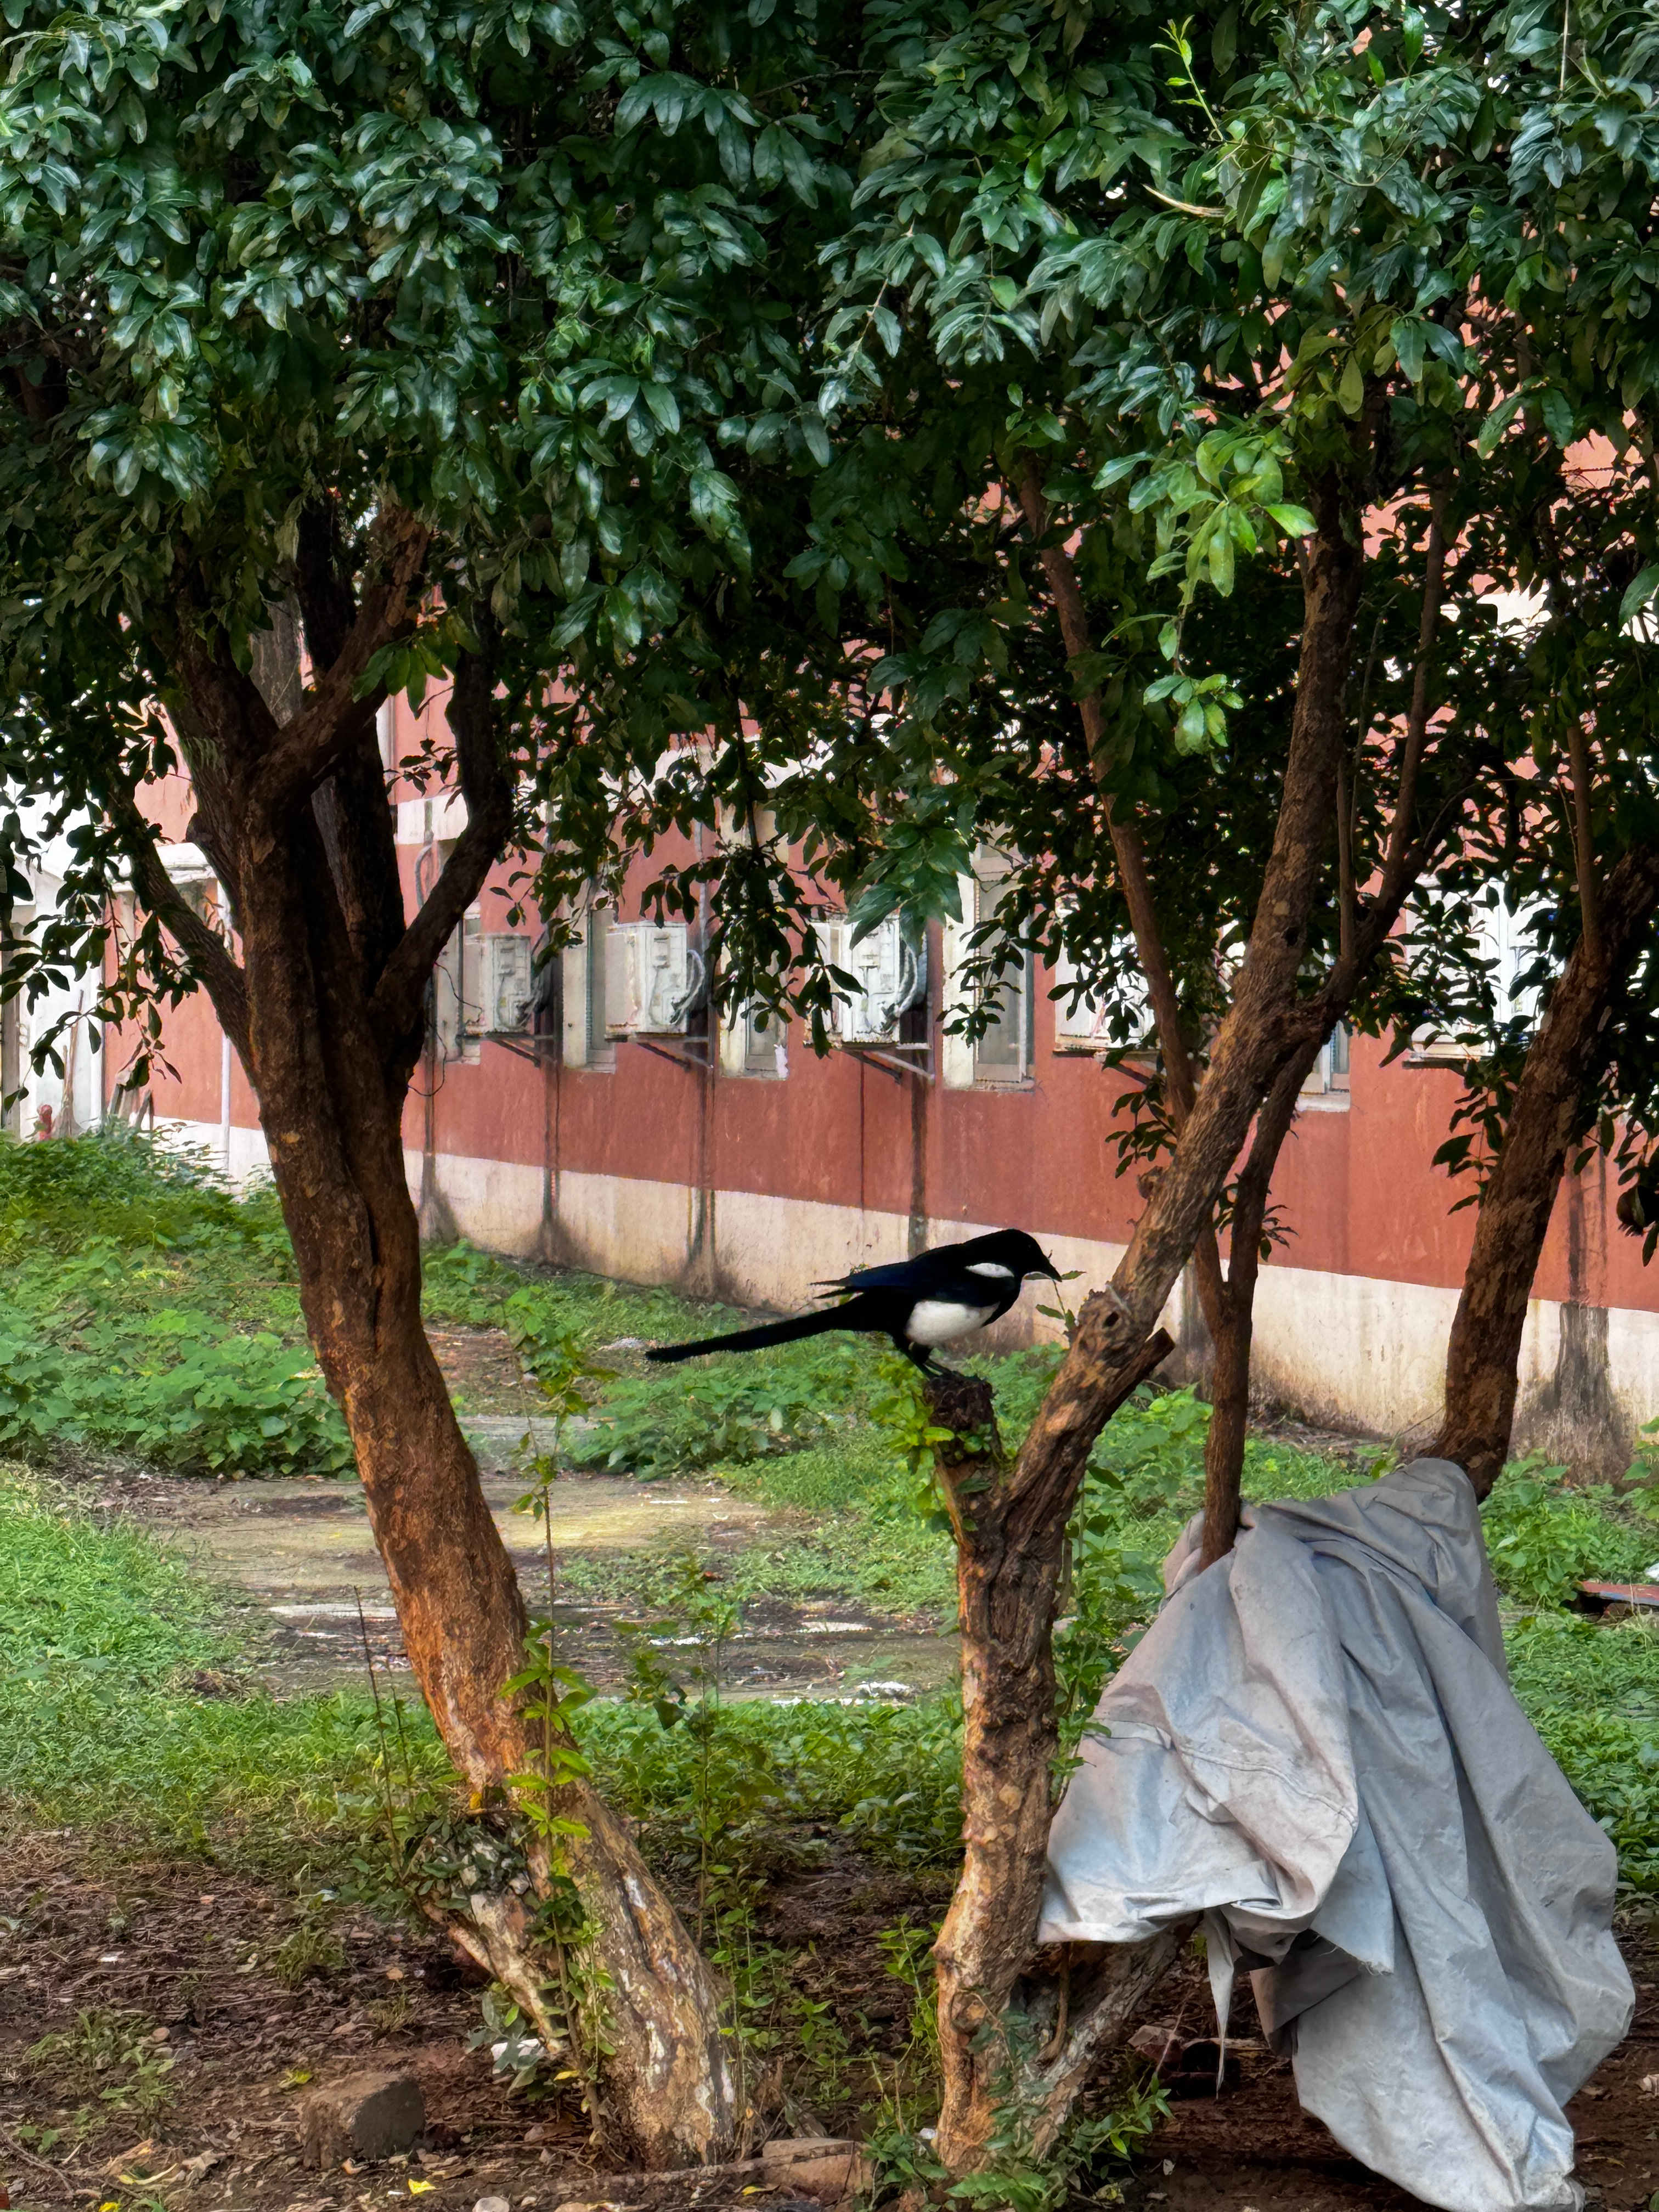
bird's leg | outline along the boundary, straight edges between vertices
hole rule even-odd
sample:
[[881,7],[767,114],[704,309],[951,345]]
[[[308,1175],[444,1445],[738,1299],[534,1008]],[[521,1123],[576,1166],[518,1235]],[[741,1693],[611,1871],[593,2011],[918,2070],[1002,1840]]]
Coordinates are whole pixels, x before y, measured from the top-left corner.
[[925,1376],[938,1377],[956,1374],[957,1370],[944,1363],[935,1356],[933,1349],[912,1344],[906,1340],[899,1342],[899,1347]]

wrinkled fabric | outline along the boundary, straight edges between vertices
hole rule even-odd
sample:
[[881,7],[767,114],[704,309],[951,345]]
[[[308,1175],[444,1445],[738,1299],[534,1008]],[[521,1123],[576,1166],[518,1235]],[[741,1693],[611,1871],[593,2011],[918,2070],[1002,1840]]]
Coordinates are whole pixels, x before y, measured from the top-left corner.
[[1224,2003],[1235,1967],[1250,1972],[1265,2033],[1293,2057],[1298,2097],[1352,2155],[1444,2212],[1574,2212],[1582,2203],[1564,2104],[1628,2030],[1634,1992],[1610,1930],[1617,1869],[1613,1847],[1577,1801],[1509,1690],[1495,1596],[1471,1483],[1450,1462],[1421,1459],[1375,1484],[1324,1498],[1247,1508],[1234,1552],[1200,1573],[1195,1522],[1166,1562],[1167,1603],[1107,1688],[1052,1829],[1041,1941],[1134,1942],[1195,1912],[1206,1914],[1212,1982]]

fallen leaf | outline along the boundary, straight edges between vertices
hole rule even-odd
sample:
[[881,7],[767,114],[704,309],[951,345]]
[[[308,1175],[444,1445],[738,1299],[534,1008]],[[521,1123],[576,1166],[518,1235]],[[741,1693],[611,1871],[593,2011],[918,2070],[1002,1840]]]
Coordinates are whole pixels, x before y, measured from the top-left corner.
[[407,2184],[410,2193],[416,2195],[427,2192],[437,2187],[435,2182],[411,2178]]

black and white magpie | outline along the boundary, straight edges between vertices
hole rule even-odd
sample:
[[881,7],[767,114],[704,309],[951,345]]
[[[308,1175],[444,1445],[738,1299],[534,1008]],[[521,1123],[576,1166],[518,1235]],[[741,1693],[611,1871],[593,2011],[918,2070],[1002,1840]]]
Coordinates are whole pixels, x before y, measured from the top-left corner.
[[1012,1228],[924,1251],[903,1261],[860,1270],[817,1287],[820,1296],[840,1301],[827,1309],[696,1342],[653,1347],[646,1356],[653,1362],[671,1363],[714,1352],[757,1350],[840,1328],[884,1334],[926,1374],[942,1371],[929,1355],[935,1347],[988,1325],[1013,1306],[1026,1276],[1039,1275],[1058,1281],[1061,1277],[1032,1237]]

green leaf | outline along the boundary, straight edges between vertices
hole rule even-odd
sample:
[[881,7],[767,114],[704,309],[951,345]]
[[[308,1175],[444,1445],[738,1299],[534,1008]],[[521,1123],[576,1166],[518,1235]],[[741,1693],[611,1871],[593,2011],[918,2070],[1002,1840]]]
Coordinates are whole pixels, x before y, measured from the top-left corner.
[[1659,563],[1650,563],[1642,568],[1623,594],[1619,611],[1619,625],[1621,630],[1627,629],[1638,615],[1648,606],[1659,589]]
[[1572,441],[1576,428],[1574,410],[1565,394],[1558,388],[1552,386],[1542,393],[1540,406],[1547,428],[1557,446],[1565,449]]
[[1517,392],[1507,396],[1487,416],[1482,425],[1476,441],[1476,452],[1483,459],[1490,458],[1518,411],[1524,403],[1525,392]]

